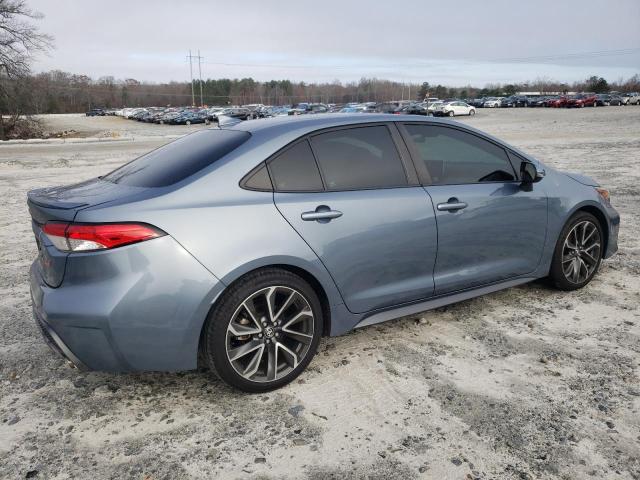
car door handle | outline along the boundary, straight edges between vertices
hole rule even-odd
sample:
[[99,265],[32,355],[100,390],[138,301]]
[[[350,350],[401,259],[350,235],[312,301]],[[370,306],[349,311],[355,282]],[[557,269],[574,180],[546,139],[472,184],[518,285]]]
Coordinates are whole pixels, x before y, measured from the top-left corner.
[[301,214],[301,219],[304,221],[329,221],[333,219],[341,217],[344,214],[340,211],[332,210],[327,207],[319,206],[315,211],[305,212]]
[[458,201],[459,200],[455,198],[451,198],[445,203],[441,203],[436,206],[439,211],[455,211],[463,209],[469,205],[467,203]]

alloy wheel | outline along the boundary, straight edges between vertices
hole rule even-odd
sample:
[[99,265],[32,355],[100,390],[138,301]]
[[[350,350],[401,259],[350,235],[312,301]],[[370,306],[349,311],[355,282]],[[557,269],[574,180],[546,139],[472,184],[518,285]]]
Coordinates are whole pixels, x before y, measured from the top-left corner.
[[599,263],[601,248],[601,242],[600,233],[596,225],[592,221],[585,220],[576,224],[570,231],[564,241],[562,253],[562,270],[567,280],[572,283],[577,284],[583,283],[592,276]]
[[245,379],[255,382],[271,382],[286,376],[298,366],[307,355],[314,336],[314,315],[309,302],[302,293],[292,288],[283,286],[271,286],[259,290],[250,295],[237,307],[228,325],[225,342],[227,357],[234,370]]

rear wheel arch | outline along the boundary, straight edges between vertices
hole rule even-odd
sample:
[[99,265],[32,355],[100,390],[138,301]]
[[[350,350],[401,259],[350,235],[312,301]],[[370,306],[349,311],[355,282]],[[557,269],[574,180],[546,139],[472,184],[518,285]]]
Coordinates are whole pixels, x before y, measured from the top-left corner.
[[249,276],[254,275],[261,271],[277,269],[289,272],[299,277],[307,283],[314,291],[320,301],[323,317],[323,327],[322,336],[329,336],[331,329],[331,311],[327,294],[325,289],[317,278],[310,272],[300,267],[289,264],[270,264],[255,268],[240,275],[229,284],[225,288],[217,297],[208,310],[200,331],[200,338],[198,347],[199,365],[202,365],[203,344],[204,336],[209,318],[227,291],[235,285]]

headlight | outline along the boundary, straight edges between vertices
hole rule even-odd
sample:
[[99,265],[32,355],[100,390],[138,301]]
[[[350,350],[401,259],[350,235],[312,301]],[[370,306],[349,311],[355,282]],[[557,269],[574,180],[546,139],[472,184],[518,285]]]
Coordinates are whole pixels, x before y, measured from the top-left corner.
[[610,205],[610,192],[606,189],[599,187],[595,187],[596,190],[600,196],[605,202],[606,204]]

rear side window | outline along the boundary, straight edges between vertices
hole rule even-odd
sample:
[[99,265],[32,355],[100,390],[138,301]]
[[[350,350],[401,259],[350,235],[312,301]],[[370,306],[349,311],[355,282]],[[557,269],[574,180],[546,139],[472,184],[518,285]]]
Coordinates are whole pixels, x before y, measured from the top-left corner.
[[407,178],[399,155],[388,128],[384,126],[372,126],[346,129],[324,133],[312,137],[313,150],[316,155],[318,163],[324,177],[327,190],[350,190],[398,187],[407,185]]
[[516,180],[515,173],[504,149],[490,142],[472,134],[457,129],[430,125],[414,125],[405,126],[415,145],[418,155],[430,177],[429,183],[437,185],[448,184],[463,184],[487,182],[502,182]]
[[311,149],[307,140],[303,140],[281,153],[269,163],[269,171],[273,180],[276,190],[293,192],[300,191],[323,191],[323,186],[322,181]]
[[214,129],[207,129],[190,134],[150,152],[132,161],[103,177],[103,179],[114,183],[140,187],[162,187],[171,185],[184,179],[212,164],[226,155],[248,140],[250,133],[241,131]]

